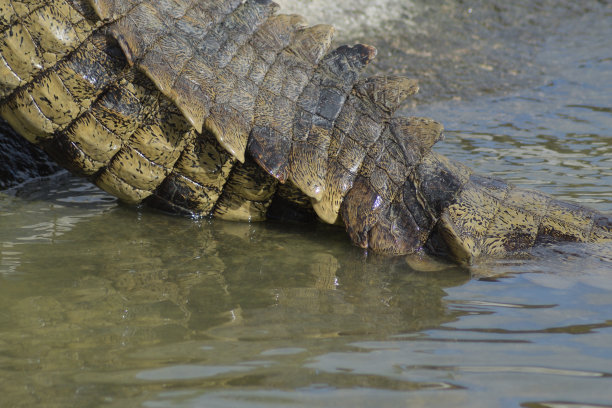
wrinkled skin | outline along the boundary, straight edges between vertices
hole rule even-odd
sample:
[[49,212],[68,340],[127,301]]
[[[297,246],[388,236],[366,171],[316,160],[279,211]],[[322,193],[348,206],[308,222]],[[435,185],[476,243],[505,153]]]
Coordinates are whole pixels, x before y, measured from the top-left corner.
[[595,242],[612,239],[612,223],[604,216],[586,208],[558,201],[537,192],[519,189],[500,180],[474,175],[471,170],[430,150],[442,137],[442,126],[431,119],[393,116],[403,100],[418,90],[415,80],[391,76],[360,78],[360,72],[377,52],[368,45],[343,46],[331,51],[333,28],[325,25],[308,27],[301,17],[277,14],[277,6],[269,0],[148,1],[78,0],[33,0],[20,2],[0,0],[0,56],[0,113],[23,137],[47,151],[56,161],[128,203],[146,202],[168,211],[238,220],[260,220],[271,214],[313,216],[329,223],[343,223],[355,245],[395,255],[424,250],[446,254],[461,263],[470,263],[478,256],[505,256],[525,251],[537,244],[560,241]]

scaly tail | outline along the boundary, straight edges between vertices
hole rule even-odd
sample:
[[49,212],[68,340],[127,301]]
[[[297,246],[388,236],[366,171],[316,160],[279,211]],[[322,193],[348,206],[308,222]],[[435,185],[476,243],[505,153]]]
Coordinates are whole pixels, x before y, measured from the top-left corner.
[[432,213],[437,213],[439,218],[433,238],[442,238],[453,258],[460,263],[471,264],[477,257],[504,257],[526,252],[537,245],[560,242],[600,242],[612,240],[612,220],[596,211],[574,204],[561,201],[534,190],[522,189],[498,179],[474,174],[466,167],[432,153],[418,169],[417,184]]

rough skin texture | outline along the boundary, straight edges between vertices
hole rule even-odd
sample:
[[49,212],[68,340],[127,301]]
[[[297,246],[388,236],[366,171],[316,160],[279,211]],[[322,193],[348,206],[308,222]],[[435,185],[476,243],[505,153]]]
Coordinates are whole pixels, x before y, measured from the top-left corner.
[[360,72],[375,55],[375,49],[365,45],[343,46],[331,51],[333,28],[325,25],[308,27],[301,17],[277,14],[277,6],[269,0],[131,0],[38,0],[24,1],[0,0],[0,114],[26,139],[42,147],[62,165],[76,173],[91,178],[97,185],[128,203],[146,202],[169,211],[239,220],[263,220],[270,209],[294,208],[303,213],[313,212],[328,223],[343,222],[354,244],[385,253],[410,253],[425,249],[450,255],[459,262],[470,263],[478,256],[505,256],[525,251],[540,243],[563,241],[594,242],[612,239],[612,222],[592,210],[558,201],[537,192],[520,189],[498,180],[472,174],[471,170],[430,150],[442,136],[442,126],[431,119],[393,116],[402,101],[418,90],[415,80],[389,76],[360,78]]

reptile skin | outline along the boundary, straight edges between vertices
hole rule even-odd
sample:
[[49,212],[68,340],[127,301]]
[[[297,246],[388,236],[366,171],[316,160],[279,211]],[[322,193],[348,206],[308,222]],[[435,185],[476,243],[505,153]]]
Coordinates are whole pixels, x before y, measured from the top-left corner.
[[23,137],[47,151],[58,163],[129,203],[146,202],[168,211],[238,220],[263,220],[271,208],[294,208],[301,213],[313,213],[327,223],[344,223],[353,243],[379,252],[401,254],[424,250],[447,254],[460,263],[470,263],[479,256],[506,256],[527,251],[535,245],[558,241],[597,242],[612,239],[612,222],[605,216],[584,207],[559,201],[538,192],[519,189],[500,180],[473,174],[471,170],[430,150],[442,137],[442,126],[431,119],[393,116],[404,99],[419,90],[415,80],[394,76],[360,77],[360,73],[377,51],[368,45],[342,46],[331,51],[333,28],[326,25],[308,26],[300,16],[277,14],[277,6],[269,0],[168,0],[154,1],[62,0],[0,1],[0,113]]

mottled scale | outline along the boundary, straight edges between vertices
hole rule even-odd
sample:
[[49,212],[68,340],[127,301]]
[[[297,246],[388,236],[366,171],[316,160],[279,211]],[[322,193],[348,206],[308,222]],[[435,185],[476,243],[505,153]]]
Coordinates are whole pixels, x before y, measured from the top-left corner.
[[152,195],[147,197],[146,202],[152,206],[171,213],[182,214],[193,216],[207,216],[212,209],[218,196],[207,196],[209,190],[176,172],[171,172],[164,180]]
[[81,45],[68,59],[59,64],[56,70],[66,88],[75,100],[87,107],[111,84],[115,82],[118,76],[126,67],[125,60],[113,42],[106,36],[102,34],[95,34]]
[[172,169],[186,145],[191,139],[195,137],[195,132],[178,110],[170,101],[164,98],[160,98],[159,104],[159,108],[154,111],[145,125],[135,131],[130,139],[130,145],[139,151],[149,160],[168,169]]
[[392,201],[389,206],[384,207],[380,214],[378,221],[368,232],[368,247],[377,253],[398,254],[416,253],[422,250],[429,236],[431,229],[425,230],[420,228],[409,209],[405,204],[401,194],[398,194]]
[[10,100],[0,106],[0,114],[11,126],[18,133],[32,143],[37,144],[44,140],[50,139],[55,131],[59,127],[43,114],[43,113],[34,100],[31,94],[26,90],[21,89],[17,93],[13,94]]
[[536,245],[554,242],[564,241],[571,242],[588,242],[594,225],[594,212],[591,210],[576,204],[563,202],[552,198],[548,203],[545,214],[541,217],[535,242]]
[[293,136],[291,152],[289,157],[290,179],[303,192],[316,200],[320,200],[325,189],[325,176],[327,172],[327,154],[335,121],[341,110],[348,94],[357,80],[361,71],[369,63],[376,53],[374,48],[358,44],[353,47],[341,46],[325,56],[317,68],[312,78],[296,102],[300,108],[293,120]]
[[[123,67],[120,61],[99,48],[94,42],[101,42],[101,37],[95,36],[80,47],[66,60],[57,65],[55,70],[47,71],[35,81],[17,91],[1,108],[3,116],[17,128],[22,129],[26,138],[35,143],[52,138],[54,132],[61,130],[82,114]],[[86,60],[93,57],[97,60],[92,65]]]
[[[215,63],[220,73],[214,80],[218,91],[214,96],[215,105],[210,112],[210,116],[206,118],[204,126],[214,134],[221,145],[234,156],[243,161],[249,135],[252,125],[259,91],[259,86],[248,77],[250,72],[248,68],[254,63],[259,50],[256,46],[258,34],[278,27],[274,25],[268,25],[266,22],[276,8],[275,3],[265,2],[257,5],[253,2],[247,2],[232,15],[231,21],[237,20],[241,23],[232,23],[240,27],[226,43],[235,45],[229,48],[222,45]],[[241,72],[237,68],[237,62],[247,63]],[[291,32],[296,29],[287,26]],[[247,61],[242,60],[246,55]]]
[[19,76],[15,73],[2,53],[0,51],[0,99],[4,98],[5,96],[9,94],[14,90],[21,84],[21,80]]
[[157,42],[158,39],[167,33],[169,29],[163,21],[163,17],[159,16],[155,6],[146,2],[142,2],[136,6],[127,14],[113,25],[109,27],[109,32],[116,38],[125,54],[126,57],[130,64],[136,64],[142,59],[150,47]]
[[606,239],[610,239],[610,235],[603,231],[597,223],[599,215],[595,212],[579,205],[559,201],[537,191],[521,189],[494,178],[475,175],[471,175],[468,182],[463,185],[450,205],[443,211],[439,227],[440,233],[456,260],[469,264],[479,257],[501,257],[528,251],[536,245],[559,242],[595,242]]
[[29,92],[34,102],[38,107],[44,116],[54,123],[56,129],[62,128],[78,117],[87,106],[83,106],[82,101],[78,101],[74,99],[56,72],[51,71],[44,76],[41,80],[37,81]]
[[147,0],[88,0],[98,15],[102,20],[113,21],[125,16],[125,14],[139,4]]
[[49,67],[75,48],[92,32],[96,25],[94,21],[89,20],[81,13],[86,13],[87,17],[93,18],[93,12],[85,5],[76,10],[72,2],[56,1],[52,2],[9,2],[5,4],[0,4],[2,18],[6,18],[6,26],[0,29],[0,99],[5,97],[19,86],[24,85],[33,79],[34,75]]
[[194,5],[199,2],[196,0],[157,0],[155,3],[156,8],[160,11],[160,14],[164,16],[167,20],[174,19],[178,19],[182,18],[191,11]]
[[[205,48],[198,48],[199,51],[211,57],[211,61],[217,68],[222,69],[229,63],[239,50],[253,35],[270,16],[278,9],[278,5],[269,0],[247,0],[224,20],[221,24],[217,25],[213,31],[216,38],[223,40],[214,48],[209,50]],[[206,41],[201,44],[206,46]]]
[[147,190],[139,189],[131,185],[111,171],[105,171],[94,180],[96,185],[110,194],[129,204],[135,204],[142,201],[151,195],[151,191]]
[[100,100],[96,103],[95,110],[95,117],[104,126],[115,133],[124,135],[128,137],[146,120],[146,113],[150,108],[141,102],[144,100],[151,101],[151,95],[147,93],[146,88],[143,88],[133,83],[130,78],[124,78],[116,84],[113,84]]
[[193,139],[188,140],[172,172],[155,192],[156,205],[169,209],[176,208],[180,212],[206,216],[211,212],[220,195],[232,168],[237,160],[220,147],[212,134],[205,132]]
[[[203,37],[200,29],[218,29],[220,21],[224,20],[241,3],[237,1],[213,1],[196,5],[192,1],[177,20],[168,17],[158,5],[143,3],[134,8],[111,28],[113,35],[117,38],[130,61],[136,62],[141,69],[150,76],[162,91],[177,103],[179,107],[196,128],[201,132],[203,120],[208,116],[209,105],[195,104],[195,109],[192,103],[200,99],[210,101],[214,94],[210,93],[203,95],[199,86],[216,81],[217,74],[213,71],[208,75],[201,71],[213,70],[208,61],[211,57],[198,51],[199,63],[192,58],[195,52],[216,41],[217,34],[207,31]],[[192,8],[199,18],[205,20],[200,22],[198,29],[188,22],[194,20],[186,16]],[[185,101],[179,99],[179,95],[192,95],[196,96]],[[177,24],[182,19],[185,23]]]
[[[353,186],[344,199],[342,209],[342,216],[352,241],[365,248],[371,247],[386,252],[393,251],[385,246],[394,241],[403,252],[414,252],[423,245],[424,240],[417,240],[419,226],[409,212],[401,195],[406,176],[411,173],[420,162],[424,154],[430,151],[432,146],[441,138],[442,126],[432,121],[426,126],[423,118],[394,118],[380,137],[369,150],[362,164],[357,178]],[[393,219],[400,223],[393,224]],[[421,126],[415,126],[416,122]]]
[[[470,170],[429,150],[441,133],[439,124],[420,118],[390,119],[402,99],[418,90],[415,81],[393,76],[357,80],[359,70],[352,70],[348,59],[333,53],[324,58],[326,39],[316,38],[317,29],[303,30],[303,20],[294,16],[271,16],[276,6],[266,0],[190,0],[128,1],[100,0],[0,1],[0,94],[2,114],[27,138],[38,143],[68,167],[89,176],[108,191],[129,202],[148,201],[169,210],[199,215],[215,214],[232,219],[263,219],[278,182],[243,155],[248,133],[259,147],[250,152],[282,181],[289,180],[277,196],[302,207],[309,202],[292,181],[309,194],[322,218],[335,222],[339,208],[355,243],[386,253],[415,252],[421,248],[448,249],[458,261],[469,262],[477,256],[499,256],[528,250],[532,245],[560,241],[598,241],[612,238],[612,221],[583,207],[560,202],[545,195],[513,187],[498,179],[470,174]],[[91,47],[93,42],[78,48],[101,23],[93,15],[90,4],[109,25],[120,19],[112,28],[127,57],[176,103],[187,120],[141,76]],[[359,45],[350,51],[360,59],[358,47],[368,59],[375,50]],[[196,135],[190,124],[201,130],[203,122],[213,134]],[[247,162],[232,171],[237,158]]]
[[[169,172],[167,169],[160,165],[151,161],[139,151],[131,146],[124,146],[112,159],[105,172],[110,172],[130,185],[141,190],[153,191],[163,180]],[[129,202],[140,202],[135,200],[126,199]]]
[[61,1],[55,1],[45,6],[38,9],[23,19],[22,24],[38,47],[38,52],[42,59],[44,69],[54,64],[62,57],[75,48],[90,34],[94,27],[90,25],[80,25],[83,17],[72,8],[69,3]]
[[397,110],[406,98],[417,93],[419,89],[417,81],[403,76],[389,75],[387,76],[374,76],[363,79],[356,84],[355,89],[358,93],[364,96],[384,114],[391,115]]
[[594,223],[590,238],[591,242],[603,242],[607,241],[612,240],[612,217],[607,216],[600,214],[594,214]]
[[[202,58],[202,64],[206,65],[208,69],[214,70],[217,66],[217,58],[222,53],[222,49],[207,50],[205,45],[213,43],[222,48],[229,40],[222,28],[222,24],[216,24],[228,13],[233,12],[225,17],[224,23],[234,19],[246,18],[242,11],[245,7],[238,7],[235,11],[233,7],[226,10],[214,12],[210,9],[214,4],[207,4],[204,10],[200,5],[192,2],[180,15],[176,16],[176,20],[169,23],[170,29],[159,38],[152,46],[139,64],[140,68],[144,70],[162,92],[172,98],[176,98],[176,94],[171,90],[184,71],[189,71],[189,62],[197,55]],[[177,29],[178,22],[185,20],[192,10],[201,13],[200,18],[204,19],[202,23],[209,27],[185,31],[184,24],[181,30]],[[232,50],[225,50],[224,56],[231,59]],[[209,82],[216,82],[217,78],[209,78]],[[219,39],[225,34],[225,39]],[[221,35],[217,31],[221,29]]]
[[2,64],[0,67],[0,82],[1,86],[0,91],[0,97],[4,98],[17,87],[25,84],[32,79],[33,75],[43,69],[44,65],[43,57],[27,29],[19,23],[0,34],[0,53],[2,56]]
[[289,174],[289,154],[291,150],[293,124],[296,113],[296,102],[303,90],[310,80],[316,67],[331,45],[333,30],[330,26],[321,25],[303,29],[297,32],[290,46],[281,52],[277,59],[270,67],[261,86],[256,103],[253,128],[249,138],[248,150],[258,164],[281,182],[285,182]]
[[335,127],[330,144],[325,183],[326,187],[320,200],[313,203],[313,207],[321,219],[329,223],[335,223],[342,201],[352,186],[360,166],[371,144],[376,141],[383,131],[383,124],[375,123],[370,117],[361,99],[353,94],[344,105],[338,119],[340,123],[347,124],[342,131],[340,127]]
[[214,211],[214,215],[223,219],[238,221],[260,221],[265,220],[267,211],[275,192],[278,182],[264,171],[253,160],[246,160],[245,163],[237,163],[233,169],[229,178],[223,189],[223,192],[216,205]]
[[[20,51],[11,55],[9,59],[14,66],[18,65],[15,61],[23,61],[22,81],[13,83],[14,86],[26,85],[18,89],[8,89],[14,92],[0,108],[3,117],[29,140],[34,143],[51,140],[54,133],[62,129],[84,112],[109,81],[112,74],[107,74],[105,70],[112,70],[111,65],[115,62],[98,53],[93,41],[88,41],[51,70],[45,71],[32,82],[25,85],[26,80],[63,55],[79,44],[80,40],[70,35],[75,33],[72,24],[84,20],[83,16],[64,2],[56,2],[47,6],[35,9],[24,18],[24,25],[19,24],[9,29],[3,45],[9,44],[8,38],[20,41],[19,47]],[[96,69],[98,77],[95,84],[88,80]],[[44,54],[53,54],[50,61],[44,61]],[[87,57],[96,57],[96,63],[86,62]],[[67,38],[58,39],[62,33],[68,33]],[[49,12],[50,16],[43,16],[39,12]],[[45,41],[39,42],[39,36],[45,36]],[[60,47],[61,51],[54,50],[53,47]],[[32,28],[33,38],[28,30]]]
[[488,229],[487,233],[482,242],[482,246],[481,253],[493,256],[502,256],[507,254],[529,249],[535,244],[538,233],[538,226],[541,219],[536,214],[526,209],[502,205]]
[[73,123],[63,132],[59,134],[45,146],[45,150],[57,161],[70,169],[73,173],[83,176],[91,176],[105,166],[119,150],[123,142],[121,137],[101,124],[91,112],[87,112]]
[[489,193],[487,189],[473,180],[469,180],[463,187],[461,191],[455,199],[455,202],[448,207],[447,212],[450,218],[457,229],[459,235],[464,238],[479,241],[486,235],[489,227],[501,206],[502,202]]
[[[239,78],[243,78],[247,83],[249,87],[256,86],[258,90],[271,66],[276,60],[280,52],[291,44],[297,30],[301,29],[304,25],[304,21],[300,16],[278,15],[268,19],[252,37],[248,43],[243,46],[228,65],[227,68]],[[237,87],[233,92],[233,97],[236,98],[240,97],[241,89]],[[248,112],[249,121],[252,121],[253,111],[245,112],[246,115]]]
[[18,17],[12,4],[12,0],[0,0],[0,31],[2,31],[17,21]]
[[390,200],[383,200],[371,186],[370,180],[362,177],[357,177],[354,182],[350,190],[343,200],[342,211],[342,216],[351,240],[357,245],[363,248],[369,248],[369,233],[372,228],[377,222],[381,212],[387,210]]
[[276,59],[279,52],[286,48],[293,40],[296,31],[306,27],[306,23],[303,17],[295,15],[277,15],[270,18],[254,35],[250,42],[256,54],[258,63],[249,67],[251,72],[249,78],[259,85],[263,80],[268,68]]
[[320,218],[327,222],[332,223],[336,221],[342,200],[352,185],[363,160],[366,154],[382,133],[390,118],[405,98],[417,92],[418,88],[415,81],[404,77],[388,76],[376,76],[360,80],[355,83],[352,92],[343,106],[335,122],[335,128],[329,145],[328,171],[325,182],[326,188],[320,200],[313,202],[313,206]]
[[[141,105],[137,110],[125,112],[128,114],[140,111],[139,117],[131,127],[127,122],[118,130],[126,137],[130,137],[113,157],[107,167],[96,178],[96,183],[105,190],[114,193],[119,193],[124,201],[134,203],[139,202],[153,193],[170,173],[182,150],[191,136],[191,130],[175,107],[165,100],[161,94],[155,95],[157,91],[150,89],[146,82],[133,83],[133,90],[134,106]],[[128,106],[120,102],[117,107],[122,108]]]

